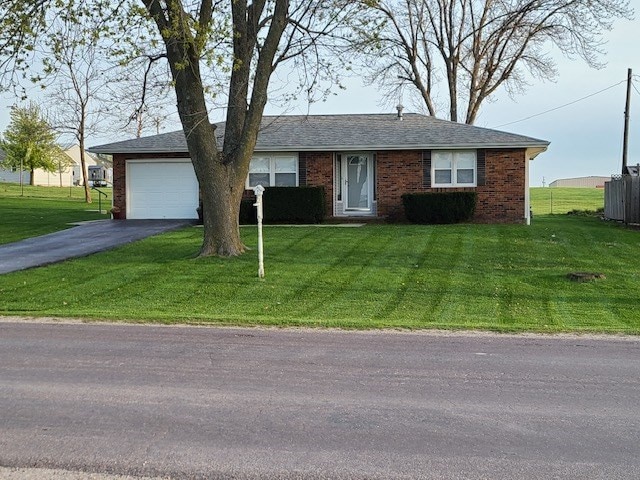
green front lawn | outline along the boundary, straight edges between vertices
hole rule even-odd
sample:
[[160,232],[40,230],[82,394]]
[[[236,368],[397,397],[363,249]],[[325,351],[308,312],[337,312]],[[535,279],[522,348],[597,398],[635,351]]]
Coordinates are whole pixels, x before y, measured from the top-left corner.
[[[40,187],[24,186],[22,190],[19,184],[0,183],[0,244],[8,243],[35,236],[42,235],[70,227],[70,223],[83,221],[110,218],[110,216],[98,213],[98,195],[96,191],[92,191],[93,204],[84,203],[84,189],[80,187]],[[103,188],[104,193],[108,193],[108,197],[102,199],[102,210],[109,210],[111,206],[111,188]]]
[[[431,226],[371,225],[360,228],[318,227],[269,227],[265,229],[266,280],[256,279],[256,227],[243,227],[243,238],[253,251],[239,258],[230,260],[193,258],[201,241],[202,230],[192,227],[155,237],[109,252],[33,270],[5,275],[0,279],[0,313],[10,315],[63,316],[117,320],[238,324],[247,325],[296,325],[353,328],[435,328],[554,332],[575,331],[640,333],[637,300],[640,296],[640,233],[590,217],[536,215],[532,225],[467,225]],[[575,284],[564,277],[573,271],[603,272],[607,279]]]

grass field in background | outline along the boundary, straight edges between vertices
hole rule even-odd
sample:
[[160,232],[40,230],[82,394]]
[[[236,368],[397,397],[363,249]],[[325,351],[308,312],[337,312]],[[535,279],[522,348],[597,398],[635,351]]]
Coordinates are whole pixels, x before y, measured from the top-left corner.
[[[7,243],[68,228],[70,223],[89,220],[109,218],[111,216],[98,213],[98,193],[92,189],[93,204],[87,204],[84,200],[84,189],[80,187],[34,187],[26,185],[21,188],[19,184],[0,183],[0,244]],[[109,195],[101,199],[103,210],[109,210],[111,206],[111,188],[100,188]]]
[[531,199],[531,205],[534,216],[544,214],[564,214],[572,210],[595,210],[604,208],[604,189],[590,188],[563,188],[538,187],[530,189]]

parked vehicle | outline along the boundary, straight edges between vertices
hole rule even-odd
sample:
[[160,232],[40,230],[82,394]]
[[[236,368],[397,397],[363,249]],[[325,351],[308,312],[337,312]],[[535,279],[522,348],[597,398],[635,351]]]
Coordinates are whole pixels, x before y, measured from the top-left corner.
[[106,187],[107,185],[106,176],[107,172],[105,167],[100,166],[96,165],[97,166],[89,166],[88,169],[89,185],[93,187]]

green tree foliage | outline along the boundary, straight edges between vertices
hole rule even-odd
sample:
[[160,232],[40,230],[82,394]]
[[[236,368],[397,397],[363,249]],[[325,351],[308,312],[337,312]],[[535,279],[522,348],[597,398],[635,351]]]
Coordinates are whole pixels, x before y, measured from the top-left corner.
[[[203,209],[204,237],[200,255],[234,256],[244,252],[238,221],[241,200],[264,109],[271,91],[270,86],[272,74],[284,63],[293,64],[302,85],[311,98],[324,80],[335,80],[338,75],[331,63],[346,63],[333,51],[360,7],[357,2],[337,0],[122,0],[115,2],[109,0],[3,0],[0,4],[0,71],[5,85],[14,83],[19,76],[39,82],[41,76],[29,69],[45,39],[55,38],[63,43],[68,41],[63,32],[51,26],[53,18],[80,25],[97,25],[88,19],[98,19],[97,26],[86,30],[86,39],[96,38],[113,44],[109,50],[121,56],[125,69],[129,60],[146,55],[155,58],[160,55],[167,63],[189,152],[200,187]],[[225,99],[226,123],[222,145],[216,140],[215,125],[208,120],[211,97]]]
[[43,169],[50,172],[56,172],[64,161],[60,149],[56,143],[56,135],[42,115],[37,105],[31,103],[25,107],[12,106],[10,116],[10,122],[3,136],[2,147],[6,154],[4,162],[5,167],[15,169],[22,168],[31,172],[31,182],[33,183],[34,169]]

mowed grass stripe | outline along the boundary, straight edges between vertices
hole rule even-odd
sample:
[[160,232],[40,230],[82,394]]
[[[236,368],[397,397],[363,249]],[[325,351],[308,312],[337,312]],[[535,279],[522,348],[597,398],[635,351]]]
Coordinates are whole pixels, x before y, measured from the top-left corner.
[[[393,239],[385,235],[379,235],[380,231],[376,229],[370,230],[365,227],[358,229],[319,229],[313,239],[314,245],[312,249],[303,247],[304,259],[299,265],[291,264],[291,256],[281,264],[277,264],[271,271],[274,276],[288,269],[293,269],[293,275],[288,275],[286,280],[291,292],[280,295],[274,313],[281,312],[299,319],[312,316],[321,309],[323,315],[338,318],[342,316],[343,305],[352,301],[345,293],[351,291],[357,279],[362,288],[366,289],[369,267],[377,258],[386,256],[388,247]],[[300,257],[300,251],[292,250],[289,255]],[[358,292],[362,295],[368,293],[362,291]],[[264,283],[270,283],[268,277]]]
[[[257,280],[255,250],[238,259],[194,259],[202,232],[192,228],[152,238],[114,251],[45,268],[3,276],[0,309],[6,312],[35,313],[121,319],[149,319],[169,322],[190,320],[250,324],[343,326],[347,328],[402,327],[486,328],[503,331],[535,330],[540,331],[590,330],[595,331],[638,331],[638,319],[628,294],[623,295],[608,280],[586,284],[573,284],[564,277],[570,267],[604,267],[614,258],[621,263],[606,239],[613,232],[621,245],[638,242],[637,233],[587,218],[548,217],[531,227],[499,225],[417,226],[369,226],[361,229],[269,228],[267,247],[276,253],[267,256],[267,279]],[[637,261],[614,275],[638,293],[637,276]],[[249,246],[255,246],[255,233],[246,232],[245,240]],[[562,233],[551,240],[550,230]],[[590,245],[579,246],[586,237]],[[57,286],[50,289],[47,278]],[[298,245],[287,249],[277,245]]]
[[[402,245],[411,242],[416,244],[416,255],[405,255],[397,259],[397,263],[387,270],[387,282],[395,281],[399,286],[392,292],[386,291],[386,298],[383,307],[374,315],[373,320],[384,321],[391,317],[400,314],[407,317],[413,312],[407,312],[406,296],[410,295],[420,301],[421,297],[428,300],[425,290],[425,280],[420,271],[428,267],[428,260],[432,255],[434,244],[437,240],[436,229],[428,227],[417,227],[408,231],[406,235],[395,235],[396,242],[388,254],[391,259],[397,251],[405,251]],[[378,259],[378,265],[383,264],[387,257]],[[422,312],[418,311],[418,316]]]

